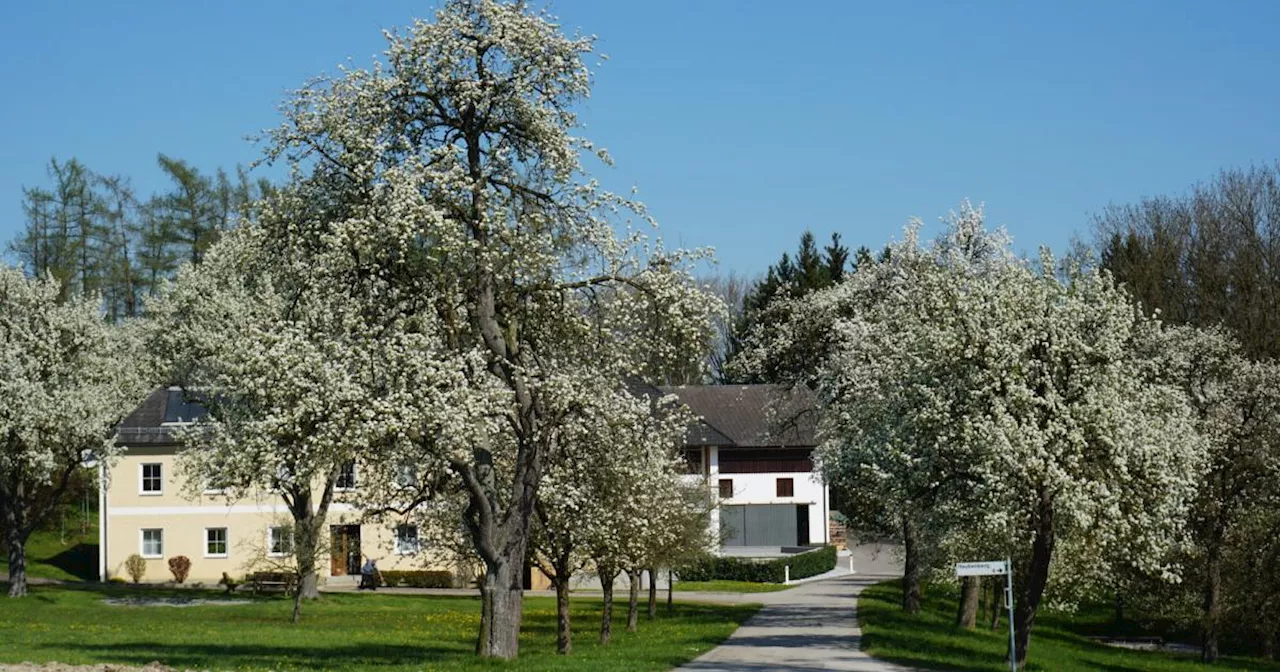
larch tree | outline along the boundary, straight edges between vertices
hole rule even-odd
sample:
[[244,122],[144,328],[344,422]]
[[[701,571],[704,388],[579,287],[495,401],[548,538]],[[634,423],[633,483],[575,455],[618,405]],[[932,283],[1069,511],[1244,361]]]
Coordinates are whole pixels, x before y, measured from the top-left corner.
[[95,187],[98,178],[85,165],[74,158],[61,162],[55,158],[50,160],[48,173],[53,183],[47,188],[23,189],[23,208],[27,219],[26,228],[9,246],[32,277],[49,275],[60,281],[62,298],[95,294],[100,287],[103,271],[101,258],[105,241],[104,230],[98,215],[100,204]]
[[9,558],[9,596],[20,597],[27,593],[25,545],[29,536],[55,508],[76,473],[95,461],[107,468],[121,449],[115,444],[115,427],[147,393],[146,366],[142,365],[134,325],[111,326],[102,319],[95,296],[59,300],[62,284],[49,276],[28,280],[20,270],[0,265],[0,399],[0,511]]
[[314,276],[350,297],[369,342],[381,344],[380,391],[386,402],[387,446],[414,442],[425,461],[448,470],[468,496],[463,523],[484,569],[479,654],[504,658],[516,657],[522,609],[522,578],[537,498],[548,456],[555,453],[586,400],[610,394],[626,376],[677,369],[701,360],[710,338],[709,315],[720,308],[716,298],[698,289],[689,274],[690,255],[668,251],[639,232],[650,223],[641,204],[600,189],[582,165],[583,154],[609,158],[576,132],[575,106],[590,93],[592,75],[586,63],[594,39],[565,35],[549,16],[530,12],[523,4],[457,0],[445,3],[432,21],[418,21],[403,32],[388,33],[386,55],[369,69],[350,69],[312,81],[283,107],[284,123],[267,135],[267,160],[289,163],[292,177],[279,197],[306,202],[310,214],[292,222],[272,222],[264,212],[260,228],[275,245],[311,257]]
[[173,181],[171,190],[153,197],[150,206],[153,215],[162,221],[168,243],[174,247],[177,258],[193,263],[198,263],[223,229],[230,223],[230,186],[222,171],[218,172],[219,180],[215,182],[184,160],[160,154],[157,158],[158,167]]

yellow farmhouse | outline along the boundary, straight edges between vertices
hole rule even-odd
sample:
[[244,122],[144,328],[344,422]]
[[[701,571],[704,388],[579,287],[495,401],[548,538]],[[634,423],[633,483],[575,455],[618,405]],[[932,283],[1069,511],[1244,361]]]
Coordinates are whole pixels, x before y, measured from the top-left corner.
[[[226,573],[233,577],[290,563],[288,526],[292,519],[281,497],[267,491],[255,498],[230,501],[221,491],[190,492],[175,468],[179,445],[174,431],[204,413],[198,405],[187,403],[178,387],[156,390],[119,426],[117,440],[127,449],[109,472],[103,469],[99,511],[100,575],[106,579],[126,576],[125,561],[134,553],[146,560],[145,582],[171,581],[167,560],[182,555],[191,560],[188,582],[215,583]],[[322,581],[354,581],[365,559],[373,558],[381,570],[459,569],[443,565],[426,549],[420,548],[415,526],[364,521],[360,511],[347,504],[334,502],[328,517],[330,536],[327,546],[328,562],[321,567]],[[351,490],[359,487],[357,467],[353,464],[339,477],[339,489]]]

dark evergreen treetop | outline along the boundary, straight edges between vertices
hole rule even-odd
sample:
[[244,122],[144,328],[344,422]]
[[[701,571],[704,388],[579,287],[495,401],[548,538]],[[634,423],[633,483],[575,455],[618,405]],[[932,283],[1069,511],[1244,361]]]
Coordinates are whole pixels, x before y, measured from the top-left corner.
[[[742,314],[729,344],[729,358],[730,362],[742,349],[744,339],[756,329],[769,329],[771,325],[785,321],[784,308],[779,299],[800,297],[840,282],[859,265],[872,260],[870,249],[861,246],[854,254],[842,243],[840,233],[833,233],[829,243],[819,250],[813,233],[807,230],[802,234],[795,254],[784,252],[778,262],[770,266],[763,279],[755,283],[744,296]],[[785,382],[791,378],[781,372],[748,373],[730,373],[726,382],[753,383],[770,382],[774,383]]]

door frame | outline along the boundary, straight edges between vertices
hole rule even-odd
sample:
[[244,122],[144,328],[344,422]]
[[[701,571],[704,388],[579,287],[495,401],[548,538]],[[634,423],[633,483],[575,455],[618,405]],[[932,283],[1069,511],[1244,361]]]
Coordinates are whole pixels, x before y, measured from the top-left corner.
[[361,532],[360,525],[330,525],[330,566],[331,576],[338,576],[359,574],[361,559]]

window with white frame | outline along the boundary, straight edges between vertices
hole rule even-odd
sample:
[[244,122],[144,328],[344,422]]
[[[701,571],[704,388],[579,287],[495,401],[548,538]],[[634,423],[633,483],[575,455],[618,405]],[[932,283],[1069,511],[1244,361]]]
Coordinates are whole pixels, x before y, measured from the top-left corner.
[[163,533],[163,529],[155,528],[151,529],[142,529],[140,534],[141,540],[141,556],[145,558],[162,558],[164,554]]
[[216,558],[224,558],[228,556],[228,532],[226,527],[220,528],[205,528],[205,557]]
[[412,554],[418,552],[419,548],[418,527],[411,525],[399,525],[396,530],[396,552],[399,554]]
[[145,463],[140,465],[140,494],[162,494],[163,488],[162,465],[158,463]]
[[338,490],[347,490],[354,489],[356,485],[356,466],[354,461],[347,461],[341,465],[335,485]]
[[290,555],[292,552],[292,537],[290,528],[283,526],[273,526],[268,528],[268,552],[270,556],[279,557]]

